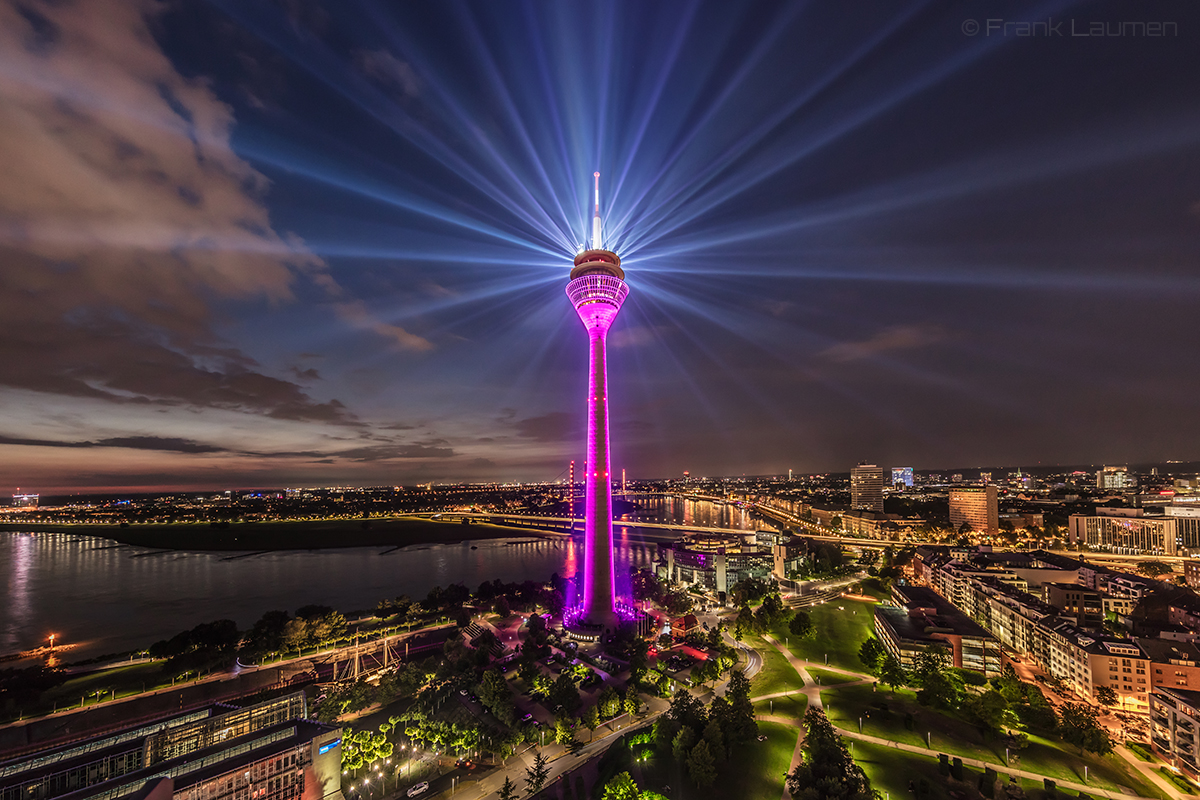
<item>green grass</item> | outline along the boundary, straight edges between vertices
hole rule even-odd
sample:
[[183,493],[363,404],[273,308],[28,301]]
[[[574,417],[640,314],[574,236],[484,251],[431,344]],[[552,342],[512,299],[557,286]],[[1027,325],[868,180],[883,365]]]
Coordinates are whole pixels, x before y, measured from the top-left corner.
[[753,634],[749,634],[744,637],[745,643],[752,647],[763,656],[763,668],[751,679],[751,696],[754,697],[766,694],[803,688],[803,681],[787,660],[775,647]]
[[[1001,765],[1005,764],[1005,747],[1003,739],[984,739],[976,727],[957,717],[932,710],[916,703],[914,693],[907,690],[892,692],[881,688],[873,694],[869,685],[821,691],[827,714],[835,726],[857,732],[860,715],[863,722],[862,732],[906,744],[926,747],[926,732],[931,733],[929,749],[933,753],[944,752],[950,755],[980,759]],[[1114,754],[1100,758],[1089,754],[1082,756],[1059,741],[1030,735],[1028,748],[1014,753],[1013,766],[1062,780],[1084,783],[1084,765],[1089,771],[1088,785],[1111,790],[1126,786],[1145,797],[1159,797],[1161,793],[1145,781],[1132,766]],[[914,729],[909,731],[904,724],[905,713],[913,713]],[[881,702],[889,704],[885,713],[874,706]]]
[[1134,742],[1126,742],[1125,747],[1143,761],[1154,763],[1158,763],[1159,761],[1150,749],[1144,745]]
[[859,672],[865,669],[857,654],[863,642],[874,633],[873,604],[854,600],[835,600],[807,610],[811,617],[816,635],[811,639],[800,641],[790,635],[785,626],[773,632],[781,643],[785,643],[785,639],[790,639],[787,645],[796,657],[823,665],[828,655],[828,665]]
[[1186,794],[1200,794],[1200,788],[1183,776],[1177,773],[1165,766],[1159,768],[1159,771],[1164,778],[1177,787]]
[[169,679],[163,682],[161,661],[120,667],[86,674],[71,678],[43,693],[38,704],[38,711],[52,711],[56,706],[60,709],[79,705],[82,697],[87,697],[85,705],[95,704],[97,700],[93,693],[99,691],[104,693],[104,700],[111,700],[111,693],[114,689],[118,698],[141,692],[144,688],[150,690],[161,685],[170,685]]
[[[926,778],[930,787],[929,800],[949,800],[949,789],[973,790],[977,783],[979,773],[964,765],[964,782],[956,781],[949,776],[939,775],[937,757],[925,757],[866,742],[853,742],[852,753],[855,760],[862,768],[874,788],[879,791],[881,797],[908,800],[913,797],[908,788],[909,780],[918,785],[921,778]],[[845,740],[848,748],[851,744],[850,740]]]
[[715,785],[706,789],[698,789],[686,777],[684,768],[670,759],[657,754],[646,761],[630,764],[629,771],[642,790],[658,790],[665,785],[671,785],[670,797],[674,800],[711,800],[716,797],[725,800],[761,800],[765,798],[778,798],[782,794],[785,774],[788,770],[800,730],[793,727],[760,721],[759,732],[767,737],[765,742],[754,742],[735,752],[732,758],[718,764],[718,775]]
[[808,698],[804,693],[775,698],[771,700],[762,700],[755,702],[753,705],[756,715],[770,715],[794,719],[797,725],[799,725],[807,708]]
[[819,685],[825,686],[857,681],[863,679],[855,676],[815,667],[810,667],[806,669],[810,675],[819,682]]

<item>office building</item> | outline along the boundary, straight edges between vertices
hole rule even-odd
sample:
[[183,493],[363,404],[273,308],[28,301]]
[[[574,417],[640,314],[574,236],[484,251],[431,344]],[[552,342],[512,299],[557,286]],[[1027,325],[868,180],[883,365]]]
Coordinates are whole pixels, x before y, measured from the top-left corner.
[[73,800],[130,800],[152,785],[154,796],[174,800],[341,800],[341,728],[305,719],[307,706],[302,691],[242,708],[219,704],[141,722],[134,726],[72,741],[63,745],[25,753],[0,764],[0,800],[48,800],[61,797]]
[[965,523],[974,532],[989,534],[994,534],[999,532],[998,496],[996,486],[972,486],[970,487],[954,487],[949,490],[949,523],[954,530],[961,530]]
[[1112,467],[1106,466],[1097,472],[1096,484],[1099,489],[1120,489],[1131,488],[1137,485],[1136,477],[1129,472],[1127,466]]
[[884,469],[879,466],[861,463],[851,469],[851,508],[884,512],[883,491],[885,484]]
[[1069,519],[1069,539],[1072,544],[1083,544],[1090,549],[1125,554],[1177,555],[1179,520],[1173,517],[1156,517],[1130,516],[1114,513],[1119,511],[1140,512],[1142,509],[1100,509],[1103,513],[1091,516],[1083,515],[1071,515]]
[[897,487],[912,488],[914,473],[912,467],[893,467],[891,471],[892,475],[892,486]]
[[659,544],[656,572],[660,579],[679,583],[703,592],[727,593],[733,585],[747,578],[769,580],[776,563],[773,545],[760,546],[753,541],[753,537],[711,534],[692,534],[672,543]]
[[988,676],[998,675],[1001,669],[1002,655],[999,642],[977,623],[931,589],[917,586],[897,585],[892,588],[892,605],[885,603],[877,604],[874,614],[876,636],[888,652],[895,656],[906,669],[912,669],[919,655],[930,650],[941,650],[947,653],[953,666],[980,672]]

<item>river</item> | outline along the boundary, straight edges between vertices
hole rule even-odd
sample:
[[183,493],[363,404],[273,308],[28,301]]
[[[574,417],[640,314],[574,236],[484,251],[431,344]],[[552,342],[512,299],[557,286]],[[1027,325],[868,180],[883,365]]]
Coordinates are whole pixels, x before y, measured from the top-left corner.
[[[528,539],[516,530],[510,538],[451,544],[416,545],[399,550],[381,547],[276,552],[257,554],[166,552],[118,544],[106,539],[72,534],[0,532],[0,654],[23,651],[45,643],[52,632],[56,642],[76,645],[63,660],[71,661],[141,648],[205,621],[228,617],[245,629],[269,609],[292,610],[307,604],[327,605],[346,612],[373,608],[379,600],[405,594],[419,600],[434,586],[460,582],[473,589],[486,580],[546,580],[554,572],[570,578],[582,560],[581,545],[566,539]],[[754,528],[746,512],[730,506],[660,497],[639,499],[638,519],[704,527]],[[618,569],[652,564],[656,546],[632,530],[615,530]],[[28,662],[6,662],[0,667],[23,666]]]

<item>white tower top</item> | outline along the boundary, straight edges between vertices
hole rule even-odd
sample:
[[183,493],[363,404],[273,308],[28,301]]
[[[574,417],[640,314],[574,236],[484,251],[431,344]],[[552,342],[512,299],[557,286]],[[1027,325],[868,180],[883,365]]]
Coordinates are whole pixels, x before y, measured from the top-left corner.
[[595,206],[592,229],[592,249],[603,249],[599,199],[599,178],[600,174],[598,171],[594,173],[595,183]]

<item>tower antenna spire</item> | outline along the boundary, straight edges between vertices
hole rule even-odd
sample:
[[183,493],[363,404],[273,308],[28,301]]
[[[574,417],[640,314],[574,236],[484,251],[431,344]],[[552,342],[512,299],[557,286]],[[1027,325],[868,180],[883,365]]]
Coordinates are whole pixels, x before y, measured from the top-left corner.
[[599,178],[600,174],[598,171],[594,173],[595,183],[595,206],[592,229],[592,249],[603,249],[599,197]]

